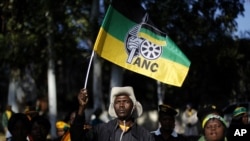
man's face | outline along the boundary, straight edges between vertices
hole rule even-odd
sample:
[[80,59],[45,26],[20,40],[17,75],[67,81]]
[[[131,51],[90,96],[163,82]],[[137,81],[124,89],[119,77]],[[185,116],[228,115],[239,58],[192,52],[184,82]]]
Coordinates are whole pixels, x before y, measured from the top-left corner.
[[128,95],[124,94],[121,94],[117,96],[116,97],[114,101],[114,108],[117,115],[120,120],[124,120],[126,119],[132,114],[133,104],[132,100],[130,99]]
[[163,130],[172,132],[175,126],[175,118],[171,116],[163,114],[161,114],[159,118],[159,121],[161,125],[161,129]]

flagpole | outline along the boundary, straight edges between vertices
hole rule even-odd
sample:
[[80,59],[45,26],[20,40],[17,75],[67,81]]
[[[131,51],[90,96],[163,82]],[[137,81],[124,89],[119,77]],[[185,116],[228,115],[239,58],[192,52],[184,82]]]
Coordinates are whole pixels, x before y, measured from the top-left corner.
[[87,85],[87,84],[89,73],[91,66],[94,55],[94,50],[92,50],[91,58],[90,59],[87,72],[85,80],[84,88],[86,89]]

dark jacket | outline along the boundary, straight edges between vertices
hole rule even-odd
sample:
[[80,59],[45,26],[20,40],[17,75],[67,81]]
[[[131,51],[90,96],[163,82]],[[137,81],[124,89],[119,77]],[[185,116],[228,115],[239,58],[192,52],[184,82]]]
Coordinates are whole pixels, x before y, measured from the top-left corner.
[[186,137],[180,134],[177,134],[174,130],[172,133],[168,138],[169,139],[164,139],[164,138],[160,130],[160,129],[157,130],[150,133],[153,134],[155,139],[155,141],[188,141]]
[[[111,120],[107,123],[102,123],[95,126],[91,129],[87,130],[83,130],[84,118],[80,116],[76,116],[75,120],[74,120],[73,124],[70,129],[71,139],[71,141],[120,141],[114,138],[117,130],[115,130],[119,128],[117,123],[118,123],[117,119]],[[131,132],[131,134],[130,134],[133,139],[133,140],[140,141],[155,141],[153,137],[150,133],[149,131],[148,131],[144,128],[135,124],[126,132]]]
[[154,135],[155,139],[155,141],[187,141],[187,140],[184,136],[180,135],[177,137],[175,137],[171,135],[170,136],[167,140],[164,139],[162,135]]

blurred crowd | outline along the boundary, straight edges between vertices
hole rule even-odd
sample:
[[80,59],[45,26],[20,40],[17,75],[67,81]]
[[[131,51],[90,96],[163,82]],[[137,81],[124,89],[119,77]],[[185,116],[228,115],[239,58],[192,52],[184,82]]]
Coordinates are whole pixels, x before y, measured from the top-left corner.
[[[164,104],[160,104],[157,110],[158,114],[157,114],[159,126],[153,131],[148,131],[155,141],[232,141],[237,140],[244,135],[243,129],[250,132],[249,117],[248,113],[249,109],[246,107],[238,105],[235,106],[230,115],[230,120],[226,120],[225,115],[222,109],[218,109],[215,105],[205,105],[197,109],[195,109],[191,103],[186,104],[186,109],[182,111],[175,107],[166,103]],[[17,113],[13,111],[11,105],[6,105],[5,110],[1,115],[1,126],[3,130],[4,137],[6,141],[71,141],[72,139],[71,135],[74,133],[72,127],[76,126],[76,123],[79,122],[80,127],[85,136],[85,132],[91,130],[100,124],[108,123],[110,121],[105,121],[100,118],[101,115],[104,111],[100,108],[95,109],[88,123],[87,123],[83,113],[85,109],[80,110],[84,104],[82,104],[81,98],[78,97],[80,107],[66,113],[60,118],[58,118],[55,124],[51,124],[47,112],[48,107],[43,98],[41,101],[37,102],[35,106],[26,106],[25,111]],[[109,109],[109,114],[114,116],[119,119],[119,112],[121,114],[125,113],[125,110],[116,111],[116,109]],[[50,131],[53,125],[56,128],[57,138],[51,138]],[[127,120],[131,117],[127,117],[124,121],[124,125],[119,126],[123,130],[122,134],[126,134],[130,128],[126,128],[125,120]],[[134,105],[141,108],[135,110],[140,112],[138,115],[142,113],[142,108],[140,104],[135,102]],[[129,95],[133,102],[135,99],[134,95]],[[87,92],[80,92],[81,95],[85,94],[87,98]],[[111,97],[111,102],[113,99],[115,105],[115,97]],[[134,123],[134,118],[132,118],[132,127]],[[77,122],[74,120],[77,116]],[[244,140],[242,137],[240,140]],[[133,109],[131,113],[132,116]]]

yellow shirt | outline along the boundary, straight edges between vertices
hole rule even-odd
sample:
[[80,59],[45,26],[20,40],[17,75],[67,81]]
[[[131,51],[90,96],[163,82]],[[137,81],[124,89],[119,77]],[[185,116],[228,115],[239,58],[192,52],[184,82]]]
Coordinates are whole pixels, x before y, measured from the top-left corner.
[[71,141],[70,136],[70,132],[68,130],[63,136],[61,140],[62,141]]

